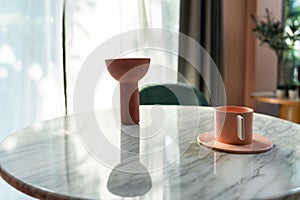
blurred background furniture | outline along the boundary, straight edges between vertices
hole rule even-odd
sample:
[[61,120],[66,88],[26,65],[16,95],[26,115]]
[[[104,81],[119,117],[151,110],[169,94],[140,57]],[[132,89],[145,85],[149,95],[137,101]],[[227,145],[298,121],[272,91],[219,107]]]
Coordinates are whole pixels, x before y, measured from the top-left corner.
[[146,85],[140,89],[140,104],[143,105],[152,105],[156,104],[165,105],[189,105],[204,106],[208,106],[208,105],[207,101],[202,92],[197,89],[196,88],[186,84],[180,83],[173,84],[171,83],[165,84],[150,84]]
[[251,97],[255,100],[260,102],[272,104],[276,104],[280,106],[280,111],[279,109],[278,117],[284,119],[300,124],[300,100],[298,99],[278,98],[276,97],[274,92],[256,92],[251,94]]

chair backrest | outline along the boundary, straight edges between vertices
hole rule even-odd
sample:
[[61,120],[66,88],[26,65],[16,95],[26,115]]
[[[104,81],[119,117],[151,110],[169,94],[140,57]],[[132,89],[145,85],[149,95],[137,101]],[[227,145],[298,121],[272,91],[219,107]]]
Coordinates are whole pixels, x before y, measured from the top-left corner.
[[208,104],[206,99],[204,95],[197,89],[189,85],[188,85],[181,83],[178,83],[174,84],[155,84],[147,85],[141,88],[140,91],[140,105],[152,105],[156,104],[165,105],[188,105],[207,106]]

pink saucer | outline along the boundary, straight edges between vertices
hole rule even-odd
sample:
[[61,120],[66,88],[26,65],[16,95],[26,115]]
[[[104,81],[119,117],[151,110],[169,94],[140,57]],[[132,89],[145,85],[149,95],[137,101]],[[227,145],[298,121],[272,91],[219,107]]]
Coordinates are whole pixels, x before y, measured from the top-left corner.
[[249,154],[265,152],[271,149],[272,149],[273,145],[272,141],[262,136],[257,134],[253,134],[253,141],[251,144],[241,145],[236,145],[228,144],[216,141],[214,137],[214,133],[213,131],[209,131],[201,134],[197,137],[197,141],[200,146],[200,144],[202,145],[209,148],[225,152],[232,153],[245,154]]

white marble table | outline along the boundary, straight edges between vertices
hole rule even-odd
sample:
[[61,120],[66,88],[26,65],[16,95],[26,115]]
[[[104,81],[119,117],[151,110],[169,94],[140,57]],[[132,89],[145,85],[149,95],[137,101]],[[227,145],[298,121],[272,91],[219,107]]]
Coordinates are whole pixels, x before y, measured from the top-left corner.
[[[119,127],[117,115],[111,111],[100,111],[96,113],[101,133],[94,133],[89,128],[94,114],[85,113],[81,115],[64,117],[52,120],[26,128],[17,132],[3,141],[0,146],[0,169],[2,178],[14,187],[23,192],[40,199],[122,199],[126,197],[137,199],[242,199],[278,198],[298,199],[300,190],[300,125],[279,119],[263,115],[255,114],[254,132],[273,140],[274,146],[271,151],[259,154],[238,155],[213,151],[200,146],[196,142],[196,136],[200,133],[213,129],[213,109],[208,107],[178,106],[141,106],[141,126]],[[86,141],[87,135],[93,138],[93,134],[102,135],[105,139],[101,141]],[[95,151],[93,143],[99,144]]]

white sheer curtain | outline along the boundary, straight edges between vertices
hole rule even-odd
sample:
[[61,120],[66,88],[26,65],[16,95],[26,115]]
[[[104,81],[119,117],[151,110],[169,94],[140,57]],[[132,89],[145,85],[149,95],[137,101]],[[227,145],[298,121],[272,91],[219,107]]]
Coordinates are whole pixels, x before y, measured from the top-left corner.
[[[35,0],[18,0],[14,1],[6,0],[0,0],[0,102],[0,140],[17,130],[34,123],[40,121],[63,115],[64,113],[64,106],[61,52],[61,20],[62,4],[61,0],[54,1],[50,0],[37,1]],[[9,186],[0,179],[0,199],[32,199]]]
[[[67,42],[66,49],[67,53],[68,109],[69,113],[72,113],[73,105],[73,91],[75,82],[82,63],[86,58],[98,45],[114,36],[123,32],[145,27],[169,29],[175,31],[179,31],[179,0],[93,0],[85,1],[75,0],[73,1],[67,1],[66,10],[66,38]],[[170,55],[170,53],[156,50],[143,50],[124,55],[127,57],[151,57],[151,63],[157,63],[171,68],[177,72],[177,55]],[[111,98],[106,98],[112,96],[118,84],[107,73],[100,82],[105,86],[105,97],[96,91],[95,94],[95,109],[107,108],[111,107]],[[160,76],[163,81],[168,82],[177,82],[177,74],[170,75],[166,72],[162,72],[156,75]],[[178,47],[178,41],[170,38],[169,44]],[[99,60],[99,66],[103,62]]]
[[[21,128],[37,122],[63,115],[64,111],[62,52],[61,46],[62,42],[62,0],[18,0],[14,1],[8,0],[0,0],[0,109],[0,141],[8,135]],[[91,51],[100,44],[113,36],[132,29],[147,27],[164,28],[179,31],[179,0],[76,0],[68,0],[66,4],[66,28],[67,72],[69,108],[72,113],[72,100],[74,83],[82,62]],[[177,56],[148,51],[146,52],[138,52],[139,55],[130,54],[130,56],[147,56],[159,63],[170,66],[177,71]],[[24,195],[16,196],[16,191],[5,185],[0,180],[0,199],[27,199]],[[107,86],[107,91],[113,91],[115,82],[109,76]],[[169,80],[176,82],[178,76],[173,76]],[[170,45],[178,46],[177,41],[171,41]],[[110,106],[102,104],[105,108]]]
[[61,2],[59,1],[46,0],[42,1],[28,0],[16,1],[0,0],[0,84],[0,106],[1,110],[0,115],[0,139],[16,130],[35,122],[40,121],[64,114],[61,56]]

